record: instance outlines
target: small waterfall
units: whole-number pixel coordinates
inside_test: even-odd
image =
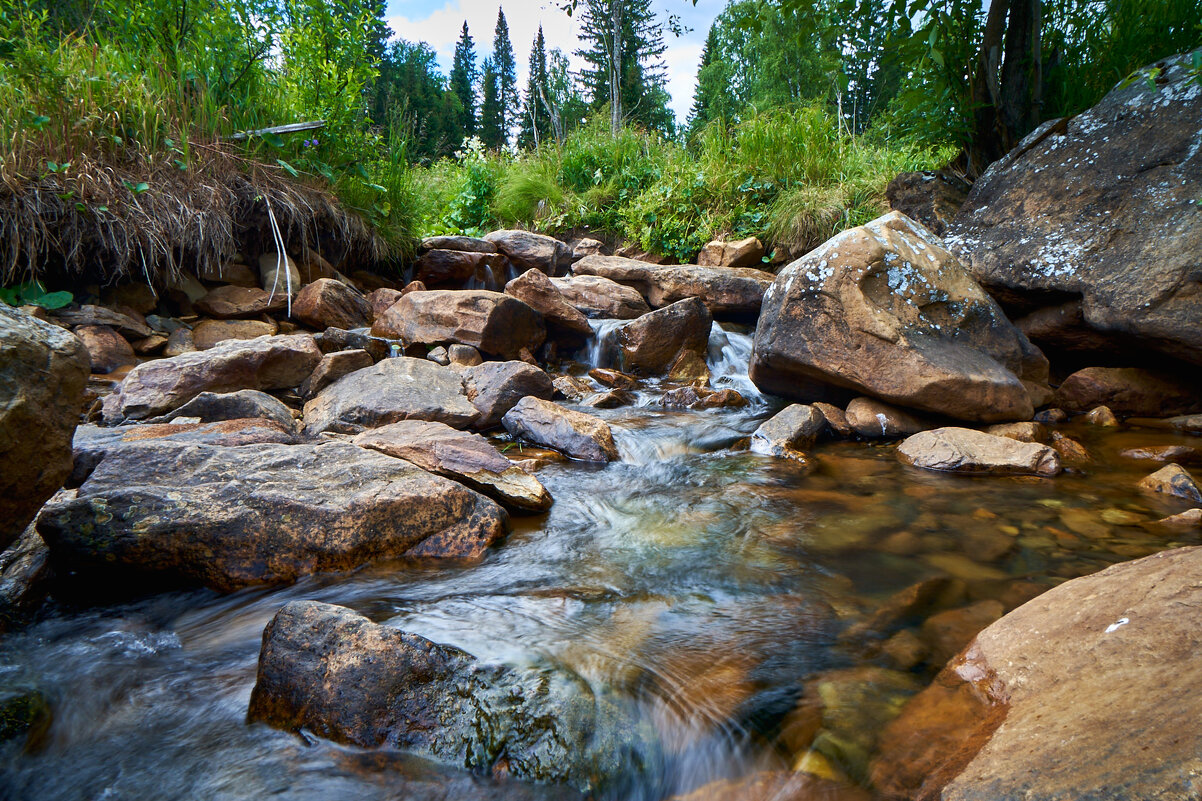
[[[590,367],[618,368],[620,366],[619,349],[617,342],[617,333],[620,328],[630,321],[619,319],[589,319],[589,323],[593,331],[593,336],[584,348],[578,354],[577,359]]]
[[[708,346],[707,361],[711,374],[711,386],[716,389],[734,388],[751,403],[757,405],[767,403],[767,399],[748,377],[749,364],[753,340],[753,335],[730,330],[715,322],[711,330]]]

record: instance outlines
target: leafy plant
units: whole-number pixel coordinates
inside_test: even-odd
[[[71,303],[73,299],[72,293],[67,291],[47,292],[44,286],[38,281],[34,281],[6,288],[0,288],[0,301],[12,306],[34,305],[49,310],[62,308]]]

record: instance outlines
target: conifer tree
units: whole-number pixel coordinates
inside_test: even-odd
[[[501,149],[507,142],[504,130],[504,114],[501,106],[498,88],[499,84],[497,72],[491,57],[485,59],[482,69],[482,97],[478,133],[485,146],[491,149]]]
[[[582,0],[581,37],[588,47],[576,52],[587,64],[581,75],[594,110],[609,105],[614,129],[631,120],[653,130],[671,133],[673,126],[672,112],[667,108],[666,71],[663,56],[666,50],[663,27],[656,19],[649,0]]]
[[[502,8],[499,8],[494,36],[492,62],[496,79],[496,90],[501,116],[502,145],[507,144],[520,114],[519,99],[516,83],[516,66],[507,22]]]
[[[547,57],[543,30],[541,24],[532,47],[528,69],[529,73],[528,82],[523,101],[521,124],[518,145],[522,147],[536,147],[545,140],[551,129],[550,89],[548,81]]]
[[[452,68],[449,78],[449,87],[458,98],[462,111],[461,124],[466,137],[475,134],[477,125],[476,114],[477,107],[475,88],[480,76],[476,63],[474,44],[466,20],[462,26],[460,38],[455,49]]]

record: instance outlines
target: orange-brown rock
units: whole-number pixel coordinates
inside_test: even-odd
[[[855,394],[866,394],[889,403],[969,421],[998,422],[1030,419],[1035,409],[1021,379],[1046,381],[1048,362],[1008,320],[998,305],[928,230],[895,211],[868,224],[841,233],[780,272],[766,298],[756,331],[749,375],[762,390],[803,402],[844,400]]]
[[[1061,472],[1060,456],[1051,448],[1042,444],[1025,442],[958,427],[946,427],[918,433],[907,438],[898,448],[897,455],[901,462],[926,469],[970,474],[1055,476]]]
[[[460,287],[476,276],[479,271],[486,269],[504,272],[509,263],[505,256],[497,253],[472,252],[451,250],[433,249],[421,254],[414,266],[414,278],[429,287],[450,286]]]
[[[506,284],[504,293],[514,297],[525,303],[543,316],[552,334],[566,335],[577,341],[592,335],[592,330],[585,315],[569,303],[543,271],[531,269]]]
[[[575,276],[551,279],[553,284],[571,305],[590,318],[623,319],[634,319],[651,310],[638,290],[599,276],[589,275],[573,275]]]
[[[358,291],[335,279],[322,278],[304,286],[297,294],[292,305],[292,316],[309,326],[319,330],[334,327],[348,330],[372,325],[372,311],[368,300]]]
[[[483,290],[432,290],[407,293],[377,320],[372,327],[373,336],[401,340],[407,344],[469,344],[484,353],[506,359],[518,358],[522,348],[536,350],[546,338],[546,327],[541,315],[520,300],[505,294]]]
[[[253,318],[265,313],[283,311],[287,308],[288,296],[284,291],[278,291],[273,294],[259,287],[248,287],[229,284],[214,288],[193,304],[197,312],[220,320]]]
[[[1139,368],[1090,367],[1069,375],[1056,391],[1055,404],[1071,412],[1084,412],[1100,406],[1108,407],[1113,413],[1122,416],[1165,417],[1197,411],[1202,407],[1202,387],[1196,382]]]
[[[84,344],[88,351],[92,373],[109,374],[120,368],[136,364],[138,360],[129,342],[114,330],[106,326],[80,326],[75,329],[75,334]]]
[[[618,330],[617,339],[620,348],[624,369],[645,374],[659,374],[667,370],[682,352],[689,351],[702,354],[706,351],[713,319],[705,304],[695,298],[689,298],[649,313],[624,325]]]
[[[764,771],[739,779],[726,779],[716,780],[686,794],[674,796],[669,801],[869,801],[872,795],[863,788],[806,774],[783,771]]]
[[[891,439],[915,434],[933,427],[935,424],[889,404],[867,397],[858,397],[851,400],[844,413],[846,423],[858,436],[870,439]]]
[[[251,340],[262,337],[275,335],[278,331],[278,324],[269,318],[265,320],[204,320],[196,324],[192,330],[193,343],[198,350],[204,351],[230,340]]]
[[[498,230],[485,235],[484,240],[494,245],[521,272],[531,269],[537,269],[549,276],[561,276],[566,273],[572,262],[571,249],[564,243],[549,236],[521,230]]]
[[[758,314],[766,291],[772,283],[772,275],[759,270],[746,268],[706,267],[691,265],[665,266],[617,256],[587,256],[573,266],[574,274],[601,276],[637,289],[653,308],[660,308],[685,299],[696,298],[704,302],[715,317],[753,317]]]
[[[367,297],[367,299],[371,312],[371,318],[373,322],[384,314],[385,311],[401,298],[402,292],[399,290],[387,287],[382,287],[372,291]]]
[[[934,614],[922,623],[920,637],[927,647],[929,663],[939,669],[968,644],[983,629],[1002,617],[1005,610],[1001,602],[994,600],[983,600],[965,607],[947,610]]]
[[[1202,490],[1189,472],[1176,463],[1171,463],[1141,480],[1140,487],[1151,492],[1164,494],[1197,503],[1202,503]]]
[[[602,462],[617,460],[619,456],[609,425],[603,420],[590,414],[564,408],[548,400],[527,396],[507,412],[502,419],[504,426],[514,437],[553,449],[577,459]]]
[[[734,241],[725,241],[715,240],[708,243],[702,248],[697,257],[697,264],[702,267],[747,268],[758,267],[765,252],[763,244],[755,236],[740,240]]]

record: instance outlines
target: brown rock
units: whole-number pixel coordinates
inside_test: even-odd
[[[1181,513],[1148,523],[1143,524],[1145,527],[1169,533],[1178,533],[1187,532],[1202,528],[1202,508],[1193,508]]]
[[[881,646],[882,653],[888,658],[894,668],[901,670],[910,670],[922,664],[927,658],[929,654],[929,648],[923,641],[912,629],[902,629],[887,639]]]
[[[411,420],[395,423],[360,434],[353,439],[354,444],[405,460],[433,473],[458,481],[497,500],[507,507],[533,511],[543,511],[551,507],[552,497],[538,480],[513,464],[480,435],[456,430],[442,423]]]
[[[889,439],[908,436],[931,428],[935,425],[905,411],[870,398],[856,397],[848,404],[845,415],[848,426],[859,436],[872,439],[877,438]]]
[[[422,251],[437,250],[444,250],[474,253],[493,254],[498,252],[496,246],[491,242],[479,238],[464,236],[436,236],[423,239],[421,246]]]
[[[135,353],[139,355],[153,355],[164,349],[170,339],[168,337],[160,334],[153,334],[150,336],[136,341],[131,344]]]
[[[297,427],[291,410],[279,400],[260,391],[247,389],[225,393],[203,392],[161,418],[152,418],[148,423],[168,422],[174,418],[195,419],[202,423],[231,420],[261,419],[270,420],[291,431]]]
[[[772,275],[760,270],[742,268],[704,267],[692,265],[663,266],[617,256],[587,256],[572,267],[575,274],[601,276],[632,287],[639,291],[653,308],[661,308],[685,299],[696,298],[702,300],[713,315],[719,317],[752,317],[758,314],[766,291],[772,283]]]
[[[591,461],[605,462],[619,459],[619,455],[608,424],[601,419],[585,413],[566,409],[548,400],[527,396],[520,401],[504,415],[502,421],[507,431],[515,437],[554,449],[574,458]]]
[[[143,363],[132,370],[122,383],[118,403],[120,418],[132,420],[144,419],[171,411],[202,392],[230,392],[242,389],[282,389],[300,386],[321,360],[321,352],[310,335],[292,335],[279,337],[263,337],[255,340],[226,342],[211,349]]]
[[[402,295],[402,291],[386,287],[382,287],[372,291],[367,297],[367,299],[371,312],[371,318],[373,322],[384,314],[384,312],[400,299]]]
[[[202,352],[230,340],[251,340],[262,337],[269,337],[277,334],[278,326],[274,321],[252,320],[202,320],[192,330],[192,337],[195,347]]]
[[[163,356],[169,358],[196,351],[195,343],[191,328],[181,327],[171,332],[167,338],[167,342],[163,350]]]
[[[144,320],[129,314],[116,311],[101,306],[84,305],[77,308],[66,308],[55,310],[50,314],[51,320],[66,327],[93,326],[106,326],[114,329],[129,340],[149,337],[153,332]]]
[[[588,375],[599,383],[607,387],[621,389],[637,389],[640,385],[639,379],[633,376],[614,369],[598,367],[590,370]]]
[[[575,243],[572,249],[572,262],[578,261],[586,256],[593,255],[602,255],[605,246],[601,241],[590,238],[584,238]]]
[[[637,401],[637,397],[630,391],[621,389],[613,389],[593,394],[588,399],[583,401],[582,405],[588,408],[608,409],[631,405]]]
[[[745,239],[729,242],[715,240],[706,244],[697,256],[697,264],[702,267],[747,268],[758,267],[765,252],[763,244],[755,236]]]
[[[1057,432],[1053,432],[1051,438],[1051,447],[1059,454],[1062,464],[1080,465],[1092,462],[1092,457],[1087,448],[1077,440]]]
[[[258,261],[259,269],[259,286],[270,293],[277,294],[294,295],[301,289],[302,283],[300,272],[295,263],[288,254],[280,254],[275,251],[261,254]]]
[[[826,420],[822,413],[812,407],[793,403],[760,425],[751,436],[750,450],[758,454],[788,458],[796,458],[800,453],[813,445],[826,426]]]
[[[1197,384],[1138,368],[1119,368],[1091,367],[1072,373],[1058,388],[1055,401],[1058,405],[1071,412],[1082,412],[1098,406],[1108,406],[1114,413],[1125,416],[1162,417],[1197,411],[1202,403],[1202,394]]]
[[[157,308],[159,299],[153,288],[145,283],[137,282],[123,283],[104,292],[103,299],[104,304],[108,306],[125,306],[142,315],[150,314]]]
[[[196,311],[217,319],[243,319],[256,317],[265,313],[284,311],[287,307],[288,295],[280,290],[273,294],[261,288],[232,285],[223,285],[212,290],[194,303]]]
[[[1125,458],[1142,461],[1152,461],[1164,463],[1174,462],[1183,465],[1191,465],[1202,464],[1202,450],[1191,446],[1175,445],[1149,446],[1123,450],[1119,455]]]
[[[843,409],[828,403],[818,402],[810,404],[822,414],[831,430],[842,437],[850,437],[854,432]]]
[[[1195,414],[1191,415],[1183,415],[1165,419],[1129,418],[1126,422],[1131,425],[1176,431],[1187,434],[1202,435],[1202,414]]]
[[[845,231],[781,271],[766,298],[756,331],[750,376],[762,390],[803,402],[841,400],[858,391],[894,404],[966,420],[984,422],[1030,420],[1034,410],[1021,379],[1040,381],[1047,378],[1047,361],[1007,319],[1000,308],[929,231],[895,211],[864,226]]]
[[[673,796],[669,801],[808,801],[820,799],[824,801],[870,801],[871,795],[867,790],[842,782],[815,776],[802,772],[764,771],[735,779],[721,779],[710,782],[684,795]]]
[[[89,354],[92,373],[109,374],[122,367],[137,364],[137,358],[132,347],[120,334],[106,326],[80,326],[75,329],[75,334],[84,344]]]
[[[509,263],[505,256],[497,253],[466,252],[436,249],[425,252],[418,259],[414,267],[414,277],[428,287],[448,285],[462,286],[483,270],[499,271],[503,274]]]
[[[1033,421],[1047,425],[1063,423],[1068,421],[1069,417],[1068,413],[1061,409],[1056,408],[1042,410],[1034,415]]]
[[[591,336],[592,330],[586,317],[566,300],[563,295],[543,272],[531,269],[511,281],[505,287],[505,293],[522,301],[544,317],[551,331],[578,335],[577,338]]]
[[[1015,325],[1033,342],[1042,348],[1049,348],[1059,352],[1088,354],[1092,356],[1101,353],[1118,353],[1124,355],[1131,351],[1130,344],[1107,334],[1090,328],[1085,321],[1082,301],[1076,300],[1062,305],[1040,308],[1015,321]]]
[[[0,552],[21,534],[43,503],[60,488],[72,469],[71,440],[81,411],[90,362],[87,349],[76,336],[54,324],[40,321],[21,311],[0,302]]]
[[[962,428],[948,427],[918,433],[903,441],[897,451],[898,459],[903,463],[931,470],[977,474],[1054,476],[1061,472],[1060,456],[1051,448],[1035,443],[1028,443]]]
[[[1202,364],[1202,295],[1197,290],[1197,265],[1202,262],[1202,230],[1196,224],[1202,179],[1191,149],[1202,128],[1202,96],[1192,78],[1189,54],[1157,62],[1156,92],[1140,81],[1115,89],[1091,109],[1065,120],[1049,120],[977,180],[966,204],[951,224],[945,239],[979,280],[1005,301],[1044,306],[1048,297],[1081,296],[1084,321],[1087,328],[1195,364]]]
[[[299,393],[302,399],[310,400],[328,386],[346,375],[372,366],[374,362],[370,354],[360,349],[354,349],[325,354],[312,373],[300,386]]]
[[[483,363],[483,359],[479,351],[470,345],[456,344],[452,344],[447,349],[448,364],[465,367],[472,367],[477,366]]]
[[[901,213],[921,223],[937,235],[942,236],[951,220],[965,201],[971,186],[962,178],[949,172],[939,171],[910,172],[900,173],[887,186],[885,192],[890,208]]]
[[[1005,437],[1024,442],[1043,442],[1048,439],[1049,433],[1046,427],[1042,423],[1034,422],[1018,422],[991,426],[985,429],[986,433],[997,436]]]
[[[554,392],[554,386],[549,376],[539,368],[520,361],[488,362],[464,371],[463,376],[465,391],[468,399],[479,412],[479,417],[473,425],[481,431],[500,425],[503,416],[523,398],[529,396],[549,400]]]
[[[1111,409],[1105,406],[1098,406],[1088,412],[1084,417],[1085,421],[1090,424],[1102,427],[1116,427],[1121,424]]]
[[[27,621],[30,616],[43,601],[49,590],[49,583],[53,573],[48,549],[31,524],[10,548],[0,550],[0,633],[6,632]]]
[[[599,276],[589,275],[577,275],[572,277],[552,278],[552,283],[561,293],[569,304],[590,318],[621,319],[634,319],[651,310],[638,290]]]
[[[571,251],[566,244],[548,236],[520,230],[499,230],[488,234],[483,238],[497,247],[498,251],[506,256],[520,272],[532,269],[537,269],[549,276],[561,276],[566,273],[572,262]]]
[[[1002,603],[996,600],[984,600],[963,608],[947,610],[933,615],[923,622],[920,635],[929,652],[928,662],[933,666],[940,668],[965,647],[983,629],[1002,617],[1005,611]]]
[[[713,319],[705,304],[695,298],[689,298],[647,314],[622,326],[618,331],[617,339],[621,352],[624,369],[651,374],[662,373],[675,362],[680,353],[688,350],[702,355],[706,351]]]
[[[369,367],[349,373],[326,387],[304,406],[305,431],[312,436],[328,431],[354,433],[404,420],[417,420],[443,422],[458,428],[467,427],[480,415],[464,395],[462,378],[456,372],[423,359],[397,357],[383,360]]]
[[[526,304],[510,296],[485,290],[443,291],[434,290],[407,294],[385,312],[372,327],[373,336],[401,340],[406,343],[438,344],[451,343],[468,344],[485,353],[507,359],[517,358],[522,348],[537,349],[546,338],[546,330],[542,317]]]
[[[1139,486],[1144,489],[1152,492],[1165,494],[1177,497],[1193,502],[1202,503],[1202,491],[1188,471],[1176,464],[1169,464],[1140,481]]]
[[[369,302],[361,293],[334,279],[322,278],[304,286],[297,294],[292,305],[292,315],[303,323],[319,330],[335,327],[347,330],[369,326],[372,322],[372,311]]]
[[[48,504],[39,517],[38,530],[58,562],[73,569],[112,576],[129,573],[172,578],[227,591],[251,584],[288,582],[317,571],[350,569],[374,560],[402,557],[476,558],[504,534],[506,517],[502,509],[479,494],[399,460],[343,443],[226,447],[154,441],[129,443],[106,454],[74,496]]]
[[[839,641],[855,642],[868,637],[880,637],[925,618],[934,610],[953,602],[964,593],[963,583],[949,578],[937,577],[924,580],[896,593],[885,601],[866,619],[851,626],[839,635]]]
[[[198,277],[205,281],[249,287],[260,288],[260,278],[251,267],[239,261],[231,261],[221,265],[204,265],[199,268]]]
[[[685,350],[680,353],[668,370],[668,378],[673,381],[709,383],[711,376],[710,371],[705,359],[705,355],[691,350]]]
[[[553,380],[554,395],[575,402],[580,402],[593,393],[593,386],[586,381],[576,376],[556,376]]]

